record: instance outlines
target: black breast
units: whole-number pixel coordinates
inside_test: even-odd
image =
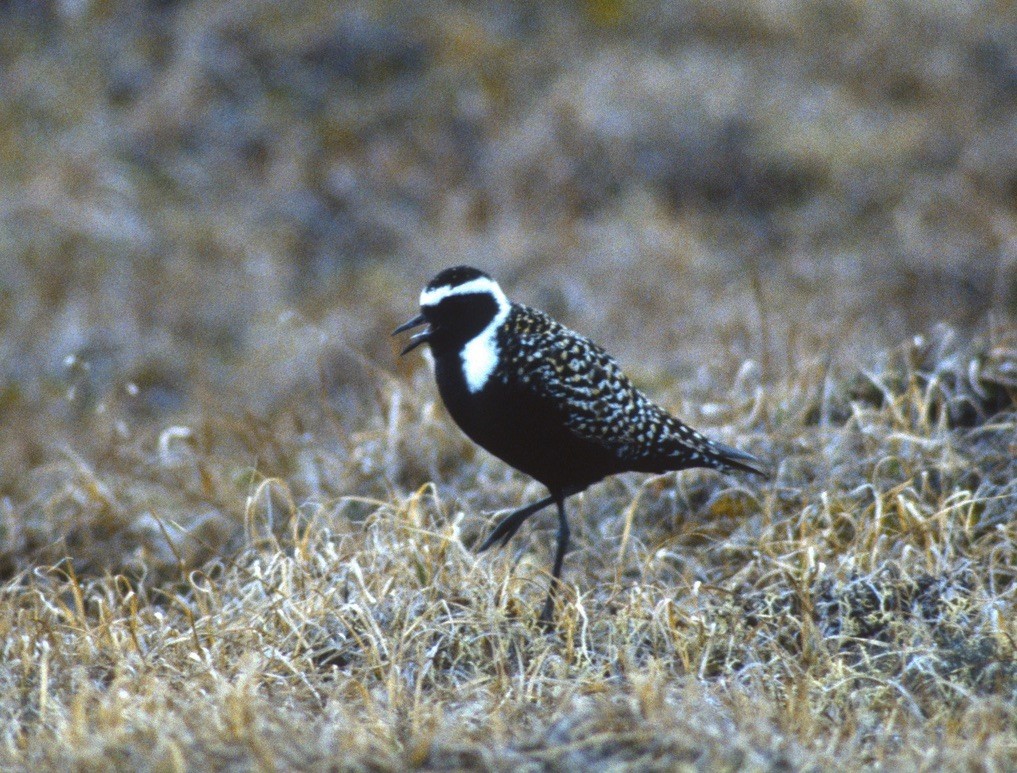
[[[506,383],[494,374],[479,392],[469,392],[464,378],[458,352],[435,357],[437,385],[444,403],[452,417],[468,437],[489,452],[550,488],[580,490],[620,470],[619,462],[612,452],[600,445],[577,437],[563,423],[559,408],[532,393],[519,383]]]

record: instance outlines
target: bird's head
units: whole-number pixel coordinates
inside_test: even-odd
[[[420,296],[420,314],[394,330],[393,335],[427,324],[427,328],[413,335],[401,354],[405,354],[424,343],[442,346],[461,346],[479,334],[496,321],[500,322],[508,314],[511,304],[499,285],[487,274],[478,269],[466,266],[456,266],[442,271],[426,285]]]

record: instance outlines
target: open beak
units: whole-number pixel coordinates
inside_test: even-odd
[[[422,344],[428,342],[430,334],[430,329],[426,329],[415,334],[410,337],[410,343],[400,352],[400,356],[405,355]],[[396,328],[392,333],[393,336],[411,329],[424,325],[427,321],[422,314],[413,318]]]

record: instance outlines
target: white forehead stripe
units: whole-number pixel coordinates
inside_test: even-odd
[[[450,296],[480,293],[486,293],[493,296],[500,309],[507,307],[509,303],[504,293],[495,281],[487,277],[479,277],[454,287],[443,286],[432,289],[424,289],[420,296],[420,306],[422,307],[438,305],[441,301]]]

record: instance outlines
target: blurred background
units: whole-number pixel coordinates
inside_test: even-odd
[[[887,349],[944,321],[963,336],[1017,315],[1017,13],[1012,2],[869,0],[507,3],[175,1],[5,0],[0,15],[0,573],[70,552],[86,571],[198,560],[233,538],[256,476],[280,476],[299,502],[419,485],[454,461],[381,479],[373,445],[391,424],[393,386],[413,378],[418,400],[435,399],[419,357],[398,362],[389,331],[414,313],[420,286],[442,267],[467,262],[490,271],[514,298],[541,307],[605,345],[646,388],[672,406],[696,384],[705,397],[750,371],[758,382],[781,383],[815,363],[857,371]],[[167,550],[168,529],[196,536]],[[455,438],[448,460],[471,451]]]

